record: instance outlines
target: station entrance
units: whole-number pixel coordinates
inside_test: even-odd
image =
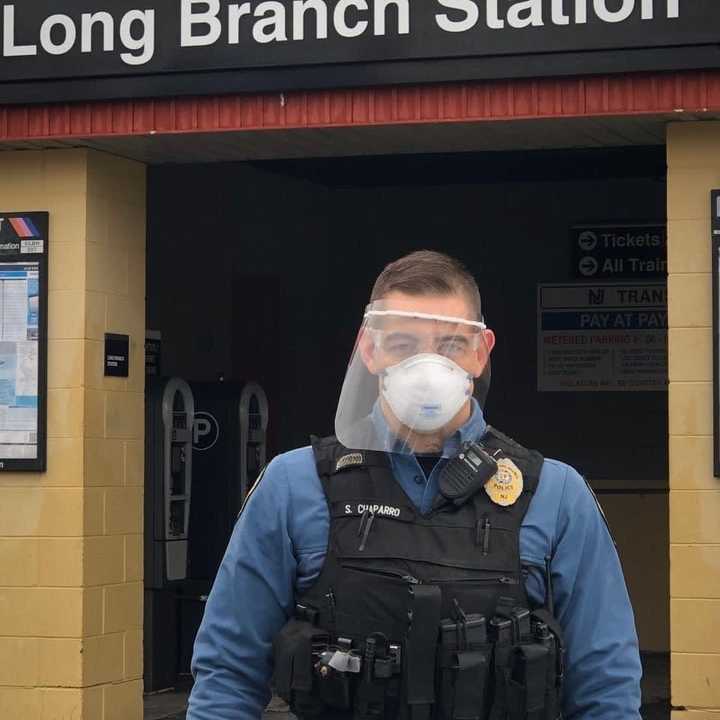
[[[641,646],[649,668],[644,701],[658,707],[668,704],[667,655],[669,651],[667,318],[665,269],[666,166],[664,145],[491,152],[412,153],[406,141],[403,153],[229,162],[153,165],[148,169],[147,326],[153,353],[147,387],[145,618],[145,690],[189,687],[190,653],[204,603],[244,496],[266,458],[308,443],[309,434],[331,435],[337,399],[358,326],[375,277],[387,263],[413,250],[434,249],[459,258],[479,281],[486,321],[497,335],[491,387],[486,410],[488,421],[525,445],[576,466],[597,493],[617,543],[634,606]],[[172,381],[171,417],[180,419],[166,453],[156,456],[163,436],[162,395]],[[168,575],[168,545],[185,544],[174,571]],[[186,475],[175,491],[167,475]],[[208,431],[217,442],[209,451]]]

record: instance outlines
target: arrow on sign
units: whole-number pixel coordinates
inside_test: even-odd
[[[591,257],[585,257],[580,260],[579,265],[579,269],[582,275],[586,276],[592,276],[596,274],[599,268],[598,262],[595,258]]]

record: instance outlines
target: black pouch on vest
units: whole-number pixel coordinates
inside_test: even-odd
[[[564,669],[564,650],[561,635],[561,631],[555,619],[545,610],[538,610],[533,613],[533,628],[537,641],[544,645],[548,648],[548,661],[546,670],[545,693],[545,707],[544,712],[538,716],[544,720],[558,720],[561,716],[561,703]]]
[[[417,585],[412,588],[413,595],[412,612],[409,632],[406,637],[403,649],[403,675],[406,701],[409,708],[409,720],[430,720],[435,699],[435,679],[437,644],[437,637],[441,616],[441,589],[436,585]]]
[[[327,633],[316,627],[309,621],[292,618],[282,629],[273,642],[274,662],[274,685],[279,696],[288,703],[294,713],[303,716],[313,716],[321,714],[325,708],[325,703],[317,699],[319,693],[313,693],[314,689],[318,689],[318,679],[314,670],[315,658],[329,646],[329,637]]]
[[[484,616],[471,614],[458,621],[444,619],[441,623],[441,642],[439,652],[439,720],[483,720],[486,716],[486,700],[488,680],[492,655],[492,646],[487,643],[486,621]]]
[[[510,720],[545,720],[547,677],[550,656],[548,647],[538,643],[529,643],[513,647],[512,667],[508,681],[507,694],[507,715]]]
[[[388,656],[388,647],[387,638],[381,633],[376,633],[366,639],[360,680],[355,697],[354,714],[354,720],[366,720],[381,719],[385,717],[386,688],[391,666]]]

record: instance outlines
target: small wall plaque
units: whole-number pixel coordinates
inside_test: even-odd
[[[128,335],[113,334],[107,333],[105,337],[105,376],[112,377],[129,377],[129,355],[130,339]]]

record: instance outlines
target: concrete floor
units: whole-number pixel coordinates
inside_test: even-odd
[[[642,684],[643,696],[643,707],[641,713],[644,720],[670,720],[670,703],[669,656],[665,654],[648,654],[643,656],[644,675]],[[185,720],[185,711],[188,693],[186,689],[181,691],[172,691],[146,696],[145,701],[145,720]],[[265,720],[293,720],[294,717],[287,712],[287,707],[279,699],[273,699],[264,716]]]

